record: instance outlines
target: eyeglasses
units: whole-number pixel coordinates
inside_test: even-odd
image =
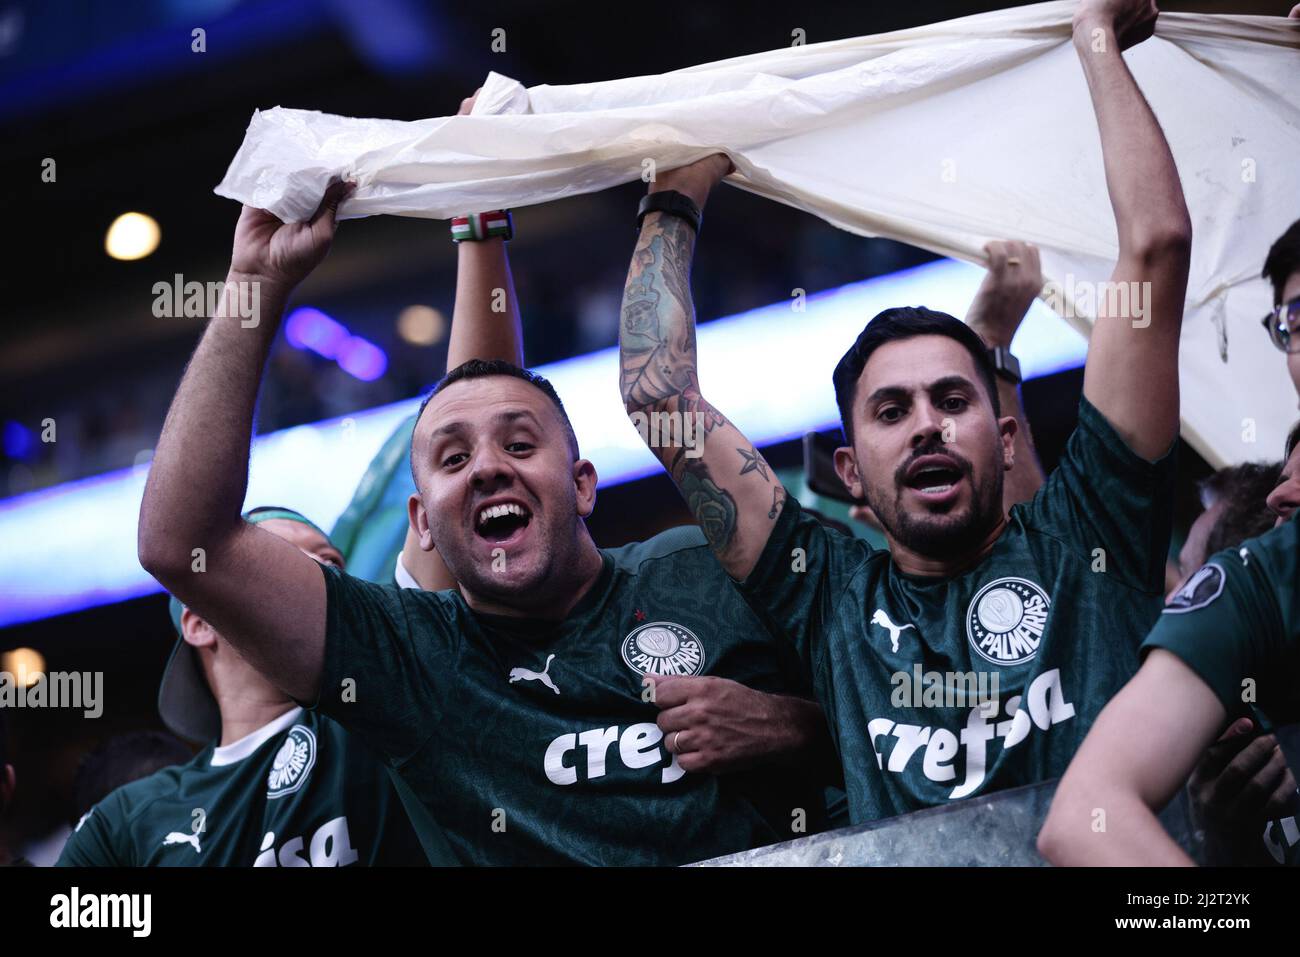
[[[1300,353],[1300,296],[1278,306],[1261,321],[1272,342],[1279,350],[1288,353]]]

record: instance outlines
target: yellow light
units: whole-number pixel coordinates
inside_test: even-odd
[[[160,229],[158,223],[150,216],[135,212],[128,212],[117,217],[109,227],[105,240],[105,251],[115,259],[128,261],[142,259],[156,250],[160,240]]]
[[[398,332],[402,339],[414,345],[429,346],[441,341],[446,331],[446,319],[440,311],[427,305],[410,305],[399,314],[397,324]]]
[[[15,680],[22,683],[26,687],[33,685],[45,671],[46,663],[42,655],[34,649],[24,647],[20,647],[4,653],[0,658],[0,670],[15,676]]]

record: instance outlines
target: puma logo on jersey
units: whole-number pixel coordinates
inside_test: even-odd
[[[890,633],[891,651],[895,653],[899,652],[899,642],[902,630],[916,627],[912,624],[895,625],[883,609],[877,608],[871,619],[871,623],[886,629]]]
[[[186,844],[191,844],[196,854],[201,852],[199,837],[198,833],[169,832],[163,840],[163,846]]]
[[[549,666],[556,655],[552,654],[547,657],[543,670],[538,672],[522,667],[512,669],[509,673],[508,680],[510,684],[522,680],[537,680],[554,691],[557,695],[561,693],[548,674]]]

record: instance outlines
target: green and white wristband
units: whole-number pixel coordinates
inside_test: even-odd
[[[451,220],[451,237],[454,242],[479,241],[497,237],[509,240],[513,238],[513,222],[511,214],[508,210],[495,210],[486,212],[456,217]]]

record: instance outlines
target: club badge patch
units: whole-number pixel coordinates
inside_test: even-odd
[[[656,621],[639,626],[626,636],[621,645],[622,658],[631,669],[641,674],[697,676],[704,668],[705,656],[702,644],[695,634],[683,626],[672,622]]]
[[[303,785],[315,763],[317,743],[314,733],[304,725],[294,725],[289,731],[275,757],[267,781],[267,798],[274,799],[296,792]]]
[[[1226,579],[1224,569],[1217,563],[1211,563],[1202,567],[1190,577],[1186,583],[1173,595],[1163,610],[1163,614],[1176,614],[1190,612],[1207,606],[1219,597],[1223,590]]]
[[[987,584],[976,594],[966,613],[966,629],[971,647],[982,658],[997,665],[1006,666],[1022,664],[1034,659],[1043,635],[1050,606],[1050,599],[1044,590],[1036,583],[1017,577],[1005,577]]]

